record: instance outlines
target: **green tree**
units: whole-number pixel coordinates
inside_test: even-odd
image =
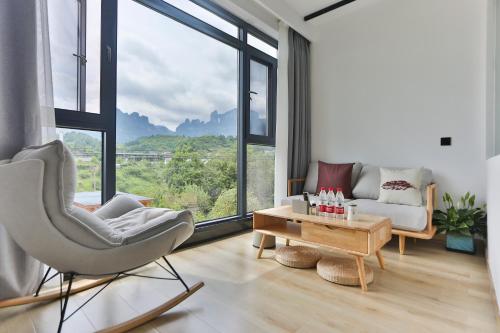
[[[200,154],[196,151],[193,148],[190,144],[181,144],[175,151],[172,158],[166,166],[164,175],[165,183],[170,187],[177,190],[181,190],[188,185],[201,185],[205,177],[204,172],[204,165],[200,158]]]

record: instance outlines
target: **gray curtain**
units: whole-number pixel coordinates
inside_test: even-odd
[[[288,119],[289,123],[288,130],[288,178],[305,178],[311,157],[311,115],[310,70],[310,42],[305,38],[291,28],[289,28],[288,37],[289,44],[288,65],[288,101],[289,115]]]
[[[50,52],[48,34],[48,18],[46,0],[23,0],[21,1],[0,1],[0,160],[9,159],[24,146],[44,143],[55,138],[55,127],[50,60]],[[7,234],[0,221],[0,299],[5,299],[32,293],[34,289],[41,279],[43,265],[25,253]]]

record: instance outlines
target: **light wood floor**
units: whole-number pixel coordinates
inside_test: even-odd
[[[375,256],[365,262],[373,268],[375,278],[367,293],[362,293],[359,288],[335,285],[321,279],[314,270],[302,270],[287,268],[272,260],[274,251],[264,250],[265,259],[255,260],[257,250],[250,245],[253,236],[248,233],[179,252],[169,257],[178,272],[190,282],[203,280],[207,285],[186,301],[163,316],[133,332],[205,332],[420,332],[479,332],[483,333],[500,331],[490,293],[490,285],[484,257],[446,252],[440,241],[408,241],[407,248],[408,255],[399,256],[396,238],[382,250],[386,263],[386,271],[378,269]],[[64,324],[65,332],[89,332],[120,322],[161,303],[183,290],[179,283],[129,277],[112,285]],[[0,310],[0,332],[55,332],[58,315],[58,301],[47,304]],[[69,311],[83,302],[91,292],[84,292],[70,298]],[[146,268],[149,273],[160,273],[152,264]]]

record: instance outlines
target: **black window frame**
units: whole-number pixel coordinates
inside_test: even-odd
[[[134,1],[193,29],[237,49],[239,53],[238,123],[237,182],[237,215],[214,220],[205,221],[197,224],[197,228],[209,226],[218,223],[246,219],[252,215],[247,212],[246,202],[247,144],[253,144],[269,146],[275,146],[276,108],[277,74],[277,59],[247,44],[247,33],[254,35],[272,46],[278,48],[277,40],[269,36],[218,5],[208,0],[189,0],[194,3],[238,27],[239,33],[238,39],[162,0],[127,0]],[[101,56],[100,89],[100,113],[96,114],[81,111],[56,108],[56,125],[63,128],[98,131],[102,133],[102,202],[106,202],[116,194],[116,104],[117,62],[118,0],[101,0]],[[250,134],[250,101],[249,97],[250,71],[250,59],[266,64],[271,67],[268,89],[268,135],[263,136]],[[85,91],[85,82],[79,82]],[[80,53],[85,56],[85,49]]]

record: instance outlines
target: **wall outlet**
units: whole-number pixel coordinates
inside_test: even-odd
[[[442,137],[441,140],[441,146],[451,146],[452,142],[452,141],[451,137]]]

